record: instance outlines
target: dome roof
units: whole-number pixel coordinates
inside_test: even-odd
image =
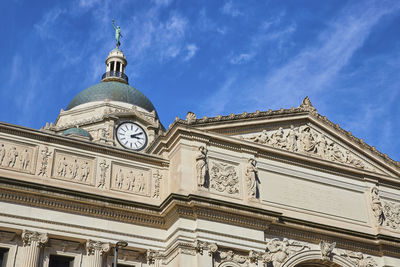
[[[70,128],[62,132],[62,135],[68,136],[69,135],[77,135],[89,138],[91,141],[92,137],[89,132],[84,129],[80,128],[73,127],[75,128]]]
[[[105,100],[118,101],[128,103],[142,108],[150,112],[155,111],[154,106],[146,96],[138,90],[124,83],[118,82],[102,82],[89,87],[78,94],[73,99],[69,104],[66,110],[69,110],[79,105],[86,103]]]

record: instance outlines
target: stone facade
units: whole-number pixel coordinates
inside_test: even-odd
[[[377,151],[319,114],[307,97],[298,108],[224,116],[198,118],[191,111],[184,120],[177,118],[168,130],[164,130],[155,113],[127,103],[107,100],[91,102],[61,112],[55,124],[48,125],[39,131],[0,123],[0,251],[7,251],[6,266],[49,267],[54,256],[64,256],[71,260],[71,266],[112,267],[115,243],[122,239],[129,244],[119,250],[118,261],[125,266],[145,267],[180,266],[241,267],[247,266],[286,267],[322,266],[367,267],[400,266],[400,164]],[[116,142],[115,129],[120,121],[133,121],[144,129],[150,139],[143,151],[133,151],[123,148]],[[62,136],[63,129],[77,126],[88,132],[93,138],[89,140],[77,135]]]

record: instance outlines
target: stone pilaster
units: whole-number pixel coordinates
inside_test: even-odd
[[[89,257],[88,258],[88,267],[102,267],[103,265],[103,255],[105,255],[110,249],[110,245],[111,244],[98,241],[88,240],[86,244],[87,253]]]
[[[40,259],[40,255],[41,247],[48,242],[48,237],[46,233],[42,233],[25,230],[24,230],[22,234],[22,239],[24,247],[24,253],[22,262],[22,266],[27,267],[39,267]]]

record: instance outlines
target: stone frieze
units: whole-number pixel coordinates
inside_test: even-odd
[[[213,160],[211,161],[210,176],[210,191],[212,191],[220,193],[224,193],[230,195],[239,195],[239,182],[238,171],[236,166],[231,164],[217,161]]]
[[[35,157],[36,150],[35,146],[32,146],[14,142],[4,140],[0,139],[0,168],[12,170],[20,172],[30,173],[34,173],[35,169]]]
[[[110,188],[113,190],[144,196],[150,196],[150,170],[141,168],[134,166],[124,165],[116,163],[112,163],[112,175]]]
[[[56,150],[55,152],[52,171],[52,178],[70,181],[76,183],[86,184],[90,185],[93,184],[94,178],[95,162],[94,158],[92,158],[81,155],[58,151]]]
[[[372,165],[361,158],[326,135],[317,131],[308,125],[303,125],[296,127],[292,125],[288,128],[279,127],[277,130],[268,131],[264,130],[260,133],[243,136],[239,138],[249,141],[276,148],[320,158],[338,163],[345,164],[357,168],[373,171],[377,171]]]

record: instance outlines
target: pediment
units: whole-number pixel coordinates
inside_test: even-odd
[[[320,115],[314,110],[309,111],[298,108],[288,110],[270,111],[259,113],[255,113],[235,115],[203,119],[196,119],[195,123],[190,123],[193,127],[215,133],[241,140],[246,143],[251,143],[308,157],[321,160],[329,163],[333,163],[391,177],[399,177],[400,169],[399,163],[392,160],[388,157],[367,144],[362,140],[355,137],[349,132],[347,132]]]
[[[363,151],[356,148],[355,144],[351,144],[347,140],[343,140],[339,135],[327,131],[317,124],[309,122],[305,123],[293,122],[285,121],[285,122],[272,125],[266,125],[260,130],[247,132],[231,135],[232,137],[237,138],[246,142],[250,142],[265,146],[290,152],[327,161],[345,165],[359,169],[389,175],[394,175],[391,171],[385,169],[381,164],[376,162],[367,154],[363,153]]]

